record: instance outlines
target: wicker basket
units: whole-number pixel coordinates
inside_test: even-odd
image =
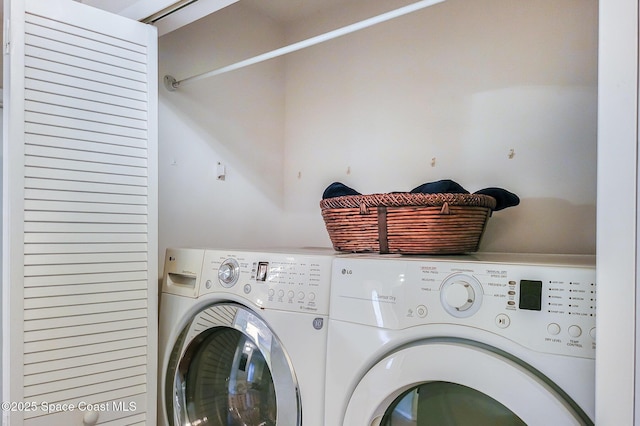
[[[496,205],[496,200],[491,196],[476,194],[463,194],[443,193],[433,194],[411,193],[389,193],[381,194],[344,196],[324,199],[320,204],[326,227],[335,250],[346,252],[368,252],[412,254],[457,254],[477,251],[488,219]]]

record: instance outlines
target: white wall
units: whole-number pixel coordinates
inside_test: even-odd
[[[493,213],[480,250],[490,251],[595,253],[597,33],[597,2],[593,0],[536,1],[488,0],[477,1],[449,0],[443,4],[289,55],[285,58],[196,83],[172,93],[161,90],[160,144],[161,152],[160,242],[162,247],[174,245],[262,246],[266,245],[329,246],[318,205],[323,189],[337,179],[365,193],[408,190],[424,182],[450,177],[472,191],[491,186],[503,186],[518,194],[523,201],[519,207]],[[239,3],[213,16],[161,38],[161,72],[170,72],[178,79],[266,51],[269,45],[296,41],[384,11],[390,4],[381,0],[357,0],[280,29],[270,20],[253,15]],[[219,159],[228,164],[229,174],[226,182],[215,181],[210,175]],[[175,156],[180,158],[175,167],[168,164]]]
[[[161,86],[159,104],[159,183],[161,188],[159,196],[160,255],[162,260],[167,246],[228,247],[254,247],[279,245],[283,199],[284,99],[284,66],[280,59],[183,87],[172,93]],[[169,73],[179,80],[279,47],[284,41],[284,34],[275,23],[240,6],[228,8],[160,38],[159,47],[159,68],[161,78]],[[224,181],[216,179],[217,162],[226,166],[227,175]]]

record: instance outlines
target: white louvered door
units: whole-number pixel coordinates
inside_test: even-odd
[[[157,285],[157,41],[155,28],[68,0],[5,0],[5,18],[10,17],[9,56],[5,48],[4,216],[3,273],[3,400],[13,403],[2,419],[12,425],[156,425]]]

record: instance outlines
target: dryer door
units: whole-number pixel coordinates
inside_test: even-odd
[[[199,312],[185,328],[175,344],[166,375],[166,397],[167,416],[176,425],[192,425],[205,424],[218,426],[301,425],[300,401],[296,377],[288,357],[278,339],[263,320],[250,310],[240,305],[230,304],[213,305]]]
[[[371,368],[360,381],[352,395],[345,414],[344,426],[425,426],[429,425],[448,426],[461,425],[488,426],[503,425],[507,426],[532,425],[589,425],[593,423],[583,411],[549,381],[530,368],[500,353],[481,346],[465,344],[461,342],[429,342],[404,348],[386,357]]]

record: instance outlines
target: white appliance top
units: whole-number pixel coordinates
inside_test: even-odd
[[[387,259],[397,259],[410,261],[457,262],[477,262],[507,264],[539,265],[556,266],[583,267],[595,268],[596,255],[571,254],[549,254],[527,253],[476,252],[472,254],[450,255],[435,256],[431,255],[413,255],[362,253],[342,253],[338,256],[352,258],[363,258],[384,260]]]
[[[397,330],[420,326],[455,325],[478,329],[499,335],[532,350],[546,353],[591,358],[595,357],[595,308],[596,302],[595,257],[578,255],[533,255],[480,253],[472,255],[443,257],[359,255],[338,256],[333,264],[330,316],[332,320],[345,321],[390,330]]]

